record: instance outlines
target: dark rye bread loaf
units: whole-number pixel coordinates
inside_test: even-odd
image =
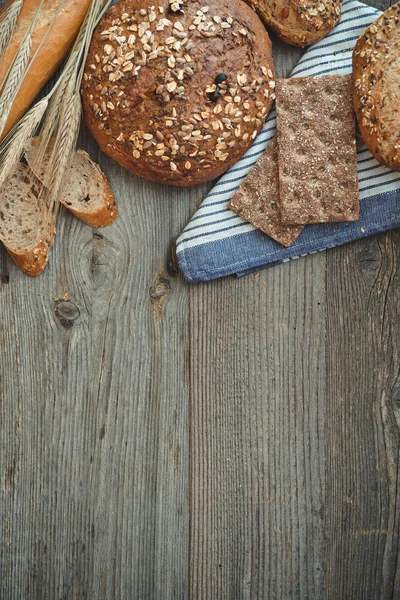
[[[397,3],[381,15],[364,33],[358,40],[353,53],[354,93],[354,106],[361,134],[368,148],[380,163],[394,170],[400,170],[400,3]]]
[[[327,35],[339,21],[341,12],[341,0],[245,0],[249,5],[253,6],[267,26],[272,28],[283,41],[289,44],[302,47],[308,46],[318,41]]]
[[[181,186],[190,186],[218,177],[243,155],[260,131],[273,102],[275,82],[270,39],[257,15],[241,0],[186,0],[157,0],[150,4],[145,0],[122,0],[113,6],[99,24],[92,41],[83,78],[82,95],[86,123],[103,151],[133,173],[154,181]]]

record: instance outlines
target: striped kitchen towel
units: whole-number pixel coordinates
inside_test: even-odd
[[[276,131],[276,115],[274,109],[267,120],[264,128],[244,157],[222,177],[194,215],[177,241],[176,249],[179,266],[188,282],[200,282],[234,274],[239,276],[262,268],[284,262],[376,233],[400,227],[400,174],[379,165],[365,147],[358,152],[358,169],[361,209],[359,221],[346,223],[307,225],[291,248],[285,248],[227,209],[227,203],[263,152]],[[292,76],[321,75],[331,73],[349,74],[352,69],[352,51],[357,40],[367,26],[376,19],[380,11],[354,0],[345,0],[342,5],[342,15],[339,24],[328,36],[308,49],[292,72]]]

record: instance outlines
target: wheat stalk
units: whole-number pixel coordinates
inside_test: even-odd
[[[0,188],[4,184],[15,169],[17,163],[18,163],[26,148],[27,142],[34,134],[41,122],[48,106],[49,101],[48,97],[44,97],[29,110],[3,141],[0,147]]]
[[[48,95],[37,103],[20,121],[0,145],[0,186],[2,186],[15,169],[24,151],[32,145],[33,137],[40,123],[43,122],[38,138],[35,143],[35,153],[32,165],[34,172],[44,174],[41,178],[43,182],[41,193],[49,210],[53,214],[57,212],[58,198],[64,176],[72,158],[78,136],[81,117],[80,83],[91,38],[99,17],[105,9],[104,0],[93,0],[60,76]],[[0,126],[1,131],[3,117],[0,117]],[[3,104],[0,96],[0,111]]]
[[[57,82],[51,102],[38,138],[35,143],[35,151],[31,168],[36,172],[44,172],[44,185],[49,193],[51,210],[57,211],[57,201],[66,170],[70,164],[78,135],[82,109],[79,90],[85,62],[93,31],[98,21],[98,17],[104,8],[102,0],[94,0],[87,14],[61,76]]]
[[[0,54],[4,51],[7,46],[10,39],[15,29],[17,19],[19,15],[21,8],[23,4],[23,0],[15,0],[6,11],[0,21]]]
[[[57,200],[63,178],[66,169],[69,165],[76,143],[79,131],[81,115],[81,104],[79,92],[75,90],[75,82],[71,81],[66,90],[67,101],[65,103],[61,112],[58,127],[57,134],[50,149],[50,155],[43,181],[46,188],[51,191],[52,199],[52,204]]]
[[[31,32],[21,44],[14,59],[0,97],[0,136],[3,131],[5,126],[14,101],[26,73],[32,46],[32,35]]]

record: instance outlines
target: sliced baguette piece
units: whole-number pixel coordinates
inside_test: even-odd
[[[39,194],[41,185],[27,165],[20,163],[0,194],[0,238],[10,255],[22,271],[31,276],[37,276],[42,272],[48,262],[49,248],[53,245],[55,230],[53,217],[48,213],[44,201]]]
[[[369,26],[359,39],[353,52],[354,89],[353,94],[354,106],[361,134],[369,150],[381,164],[386,166],[393,170],[400,171],[400,2],[397,2],[382,14],[373,24]]]
[[[75,154],[73,160],[65,177],[65,182],[60,194],[60,202],[81,220],[91,227],[104,227],[114,222],[118,213],[114,195],[111,189],[107,178],[97,164],[93,162],[85,151],[79,149]],[[36,175],[43,183],[44,179],[44,169],[47,165],[48,156],[45,160],[44,168],[38,170],[35,165],[35,146],[33,145],[26,153],[26,159],[29,165]]]
[[[87,153],[82,150],[78,150],[75,154],[67,179],[67,183],[63,187],[60,197],[60,201],[81,220],[91,227],[103,227],[112,224],[117,217],[118,211],[114,195],[111,189],[107,178],[98,165],[92,161]]]

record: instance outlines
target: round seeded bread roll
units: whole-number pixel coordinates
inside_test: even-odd
[[[283,41],[291,45],[303,47],[309,46],[323,38],[333,29],[340,19],[341,9],[341,0],[244,0],[256,10],[266,25],[272,28]]]
[[[201,0],[157,0],[151,5],[145,0],[120,0],[101,21],[92,40],[82,84],[82,96],[86,123],[103,151],[133,173],[153,181],[180,186],[192,186],[218,177],[245,153],[261,129],[275,97],[275,81],[270,39],[258,17],[242,0]]]
[[[354,93],[353,97],[355,110],[361,135],[370,151],[380,163],[394,170],[400,171],[400,1],[381,15],[363,34],[357,42],[353,54]]]

